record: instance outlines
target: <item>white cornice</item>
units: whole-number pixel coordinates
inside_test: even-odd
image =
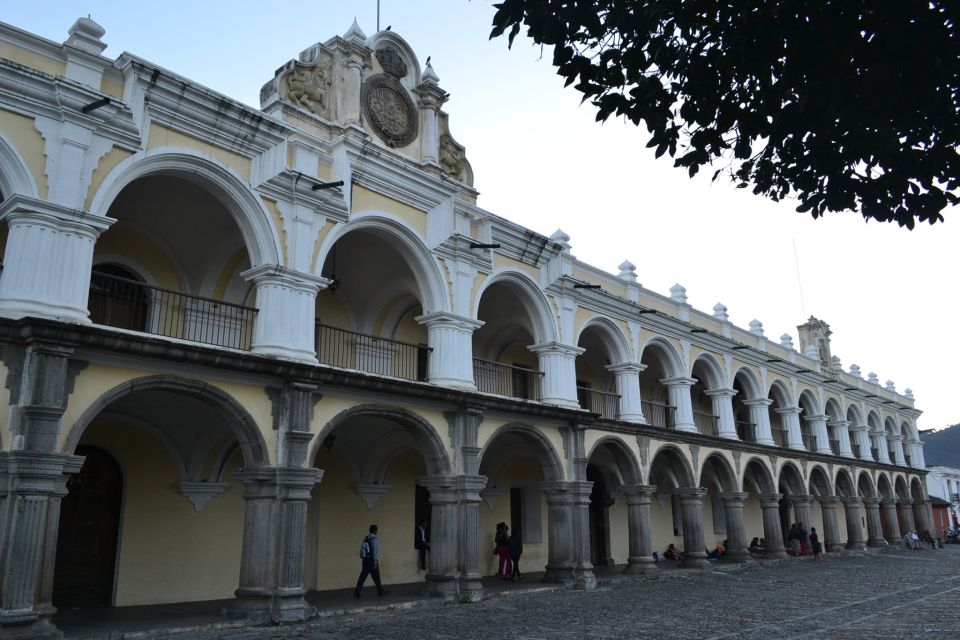
[[[140,135],[127,104],[114,96],[106,94],[87,85],[63,77],[44,73],[0,58],[0,101],[6,109],[31,118],[44,117],[57,121],[66,121],[96,132],[123,149],[134,150],[140,149]],[[109,103],[86,113],[81,112],[83,107],[104,98],[109,99]]]

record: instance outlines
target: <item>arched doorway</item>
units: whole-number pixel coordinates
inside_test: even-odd
[[[61,506],[54,579],[53,604],[59,609],[71,609],[110,606],[113,602],[114,582],[123,488],[123,479],[119,464],[106,450],[95,446],[79,445],[75,453],[85,458],[81,471],[70,477],[67,483],[68,495],[61,501]]]
[[[611,498],[603,475],[595,465],[588,463],[586,473],[587,480],[593,483],[590,500],[590,508],[591,560],[594,565],[599,566],[613,565],[615,563],[611,555],[610,540],[610,526],[609,509],[615,503]]]

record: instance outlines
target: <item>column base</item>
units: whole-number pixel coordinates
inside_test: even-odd
[[[868,540],[867,546],[873,548],[884,548],[888,546],[888,542],[883,538],[873,538]]]
[[[594,590],[597,585],[597,579],[591,569],[584,568],[575,571],[575,577],[574,588],[580,590]]]
[[[698,433],[698,430],[695,424],[690,423],[688,424],[676,424],[673,428],[673,430],[682,432],[693,433]]]
[[[725,561],[732,563],[745,563],[753,560],[749,552],[744,550],[745,551],[727,551]]]
[[[426,593],[431,596],[442,598],[446,600],[456,600],[459,598],[460,586],[457,575],[437,574],[428,574],[426,577]]]
[[[246,618],[261,623],[272,623],[303,622],[313,617],[316,613],[316,609],[305,602],[302,589],[295,593],[283,594],[238,592],[234,601],[225,611],[229,616]]]
[[[765,551],[762,557],[763,560],[780,560],[788,557],[786,551],[783,549],[771,549]]]
[[[62,640],[63,634],[49,619],[43,618],[30,623],[20,624],[9,624],[6,620],[0,621],[0,639],[7,640],[33,640],[37,639],[42,640]]]
[[[645,557],[634,557],[628,558],[628,563],[623,572],[624,574],[631,575],[651,574],[659,572],[659,569],[651,556]]]
[[[863,541],[851,541],[846,544],[844,548],[851,551],[866,551],[866,543]]]
[[[479,575],[459,578],[459,585],[458,602],[465,604],[479,603],[484,599],[485,595],[484,589]]]
[[[680,567],[692,569],[703,569],[711,566],[711,564],[707,558],[706,553],[702,552],[687,553],[685,550],[684,555],[684,559],[680,562]]]
[[[902,546],[902,537],[896,537],[890,536],[892,537],[886,538],[887,545],[891,547]]]

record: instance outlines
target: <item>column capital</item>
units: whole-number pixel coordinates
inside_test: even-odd
[[[785,407],[774,409],[774,411],[780,415],[787,415],[785,416],[794,415],[799,415],[803,410],[799,407]]]
[[[445,311],[438,311],[418,316],[414,319],[420,324],[430,328],[435,326],[472,332],[482,327],[485,322]]]
[[[815,414],[813,415],[807,415],[803,416],[804,420],[809,423],[814,423],[821,422],[826,423],[829,418],[829,416],[825,414]]]
[[[256,467],[258,468],[242,469],[234,473],[234,478],[244,485],[244,498],[249,499],[268,499],[272,498],[278,501],[284,501],[288,500],[301,501],[309,500],[311,490],[322,478],[324,471],[314,468],[288,467]]]
[[[875,497],[863,497],[861,499],[864,505],[868,507],[878,507],[880,503],[880,499]]]
[[[0,204],[0,217],[5,217],[9,225],[20,224],[31,224],[62,232],[77,234],[94,240],[114,223],[116,219],[91,214],[85,211],[79,210],[19,194],[14,194]]]
[[[593,481],[547,481],[535,484],[534,486],[544,492],[549,504],[576,503],[582,502],[584,498],[589,501],[590,495],[593,485]]]
[[[815,497],[813,495],[805,494],[800,494],[798,495],[792,495],[788,496],[788,499],[795,504],[802,506],[807,506],[811,505]]]
[[[858,508],[862,503],[861,497],[856,496],[844,496],[839,499],[843,502],[845,508]]]
[[[647,369],[647,365],[634,362],[623,362],[619,363],[604,366],[606,370],[616,374],[619,373],[641,373]]]
[[[752,399],[746,399],[742,401],[745,406],[752,407],[768,407],[774,403],[774,400],[767,398],[754,398]]]
[[[246,281],[252,281],[259,286],[271,285],[284,287],[304,293],[314,294],[330,285],[332,281],[324,277],[298,271],[277,265],[265,264],[244,271],[239,274]]]
[[[749,497],[749,493],[745,492],[725,492],[720,494],[720,498],[728,505],[742,505]]]
[[[735,389],[729,388],[717,388],[705,390],[705,394],[712,398],[716,397],[723,398],[732,398],[739,392]]]
[[[833,427],[850,428],[851,422],[846,420],[840,420],[838,421],[828,422],[828,426]]]
[[[775,493],[771,494],[764,494],[759,496],[759,500],[762,508],[779,508],[779,501],[783,498],[783,494],[779,493]]]
[[[896,499],[890,498],[884,498],[879,501],[883,507],[890,508],[895,508],[897,504]]]
[[[678,488],[673,490],[673,494],[677,495],[680,499],[682,503],[691,502],[702,503],[707,494],[707,489],[702,487],[695,487],[691,488]]]
[[[816,498],[819,503],[823,506],[832,507],[836,505],[840,502],[840,498],[837,496],[817,496]]]
[[[628,505],[650,504],[652,496],[658,488],[654,485],[623,485],[618,489],[625,497]]]
[[[550,341],[527,346],[527,349],[538,355],[556,355],[570,358],[574,358],[584,353],[585,349],[581,347],[563,344],[555,341]]]
[[[666,378],[660,379],[659,382],[668,388],[675,387],[691,387],[698,382],[696,378],[688,377],[679,376],[681,377]]]
[[[849,429],[852,431],[861,431],[865,432],[869,430],[868,425],[864,424],[857,424],[849,423]]]

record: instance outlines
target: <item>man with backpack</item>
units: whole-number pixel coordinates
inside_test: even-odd
[[[378,591],[378,595],[382,596],[386,594],[382,586],[379,568],[379,541],[377,535],[378,528],[376,524],[369,525],[369,533],[363,540],[360,547],[360,556],[362,563],[362,569],[355,588],[353,594],[355,598],[361,597],[361,591],[368,576],[371,576]]]

